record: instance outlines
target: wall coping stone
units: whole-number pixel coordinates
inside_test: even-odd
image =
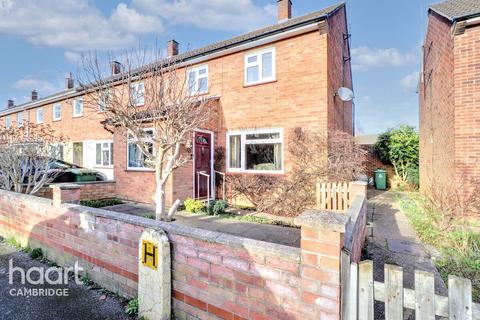
[[[311,209],[305,211],[299,216],[294,220],[295,225],[303,227],[341,232],[345,232],[347,226],[350,221],[350,215],[346,214],[329,211],[326,211]]]
[[[212,243],[222,244],[245,249],[250,252],[257,252],[263,254],[271,255],[300,262],[300,248],[240,237],[213,231],[195,228],[164,222],[127,214],[110,211],[104,209],[87,207],[76,204],[64,203],[57,207],[67,210],[71,210],[79,213],[90,214],[96,217],[101,217],[128,223],[146,228],[151,228],[200,240]],[[30,204],[51,206],[51,200],[30,195],[22,194],[4,190],[0,190],[0,197],[18,198]]]
[[[83,188],[83,185],[81,185],[73,183],[60,183],[56,184],[50,184],[49,187],[53,189],[56,188],[60,188],[61,190],[78,189]]]

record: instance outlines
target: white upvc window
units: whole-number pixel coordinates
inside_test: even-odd
[[[101,112],[105,112],[107,106],[112,100],[112,96],[110,91],[106,90],[101,93],[98,99],[98,111]]]
[[[244,72],[245,76],[245,85],[249,85],[272,81],[276,80],[276,53],[275,48],[268,48],[262,50],[245,54],[245,68]]]
[[[109,141],[97,141],[96,144],[96,160],[95,162],[96,166],[108,167],[113,165],[113,142]]]
[[[23,126],[23,112],[19,112],[17,115],[17,126],[19,127]]]
[[[73,104],[73,117],[79,117],[83,116],[83,99],[81,98],[77,98],[79,99],[74,99]]]
[[[53,105],[53,121],[57,121],[61,120],[62,107],[60,103],[57,103]]]
[[[274,173],[283,173],[284,137],[283,129],[279,128],[270,128],[266,129],[238,130],[227,132],[227,171],[232,172]]]
[[[10,116],[6,116],[5,119],[5,126],[7,129],[11,127],[11,120]]]
[[[144,153],[140,149],[136,142],[132,136],[128,136],[127,149],[127,169],[132,170],[144,170],[149,171],[153,169],[146,164],[146,157]],[[151,128],[144,129],[147,134],[153,135],[154,130]],[[149,142],[148,146],[149,152],[153,152],[153,144]]]
[[[135,83],[130,84],[130,97],[131,101],[134,106],[141,106],[145,104],[145,87],[143,82],[139,82]]]
[[[188,91],[190,95],[201,94],[208,92],[208,66],[206,65],[196,67],[192,68],[187,71],[188,77]]]
[[[44,110],[42,106],[41,108],[37,108],[36,111],[36,123],[38,124],[42,124],[44,121]]]

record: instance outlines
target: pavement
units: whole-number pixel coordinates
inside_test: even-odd
[[[206,230],[219,232],[252,239],[294,247],[300,247],[300,229],[275,225],[262,224],[240,221],[233,219],[229,219],[219,216],[211,216],[200,214],[193,214],[180,211],[175,215],[175,219],[172,223]],[[132,202],[127,202],[123,204],[106,207],[102,209],[118,212],[145,217],[146,216],[154,217],[154,207],[151,205]]]
[[[50,267],[44,263],[30,258],[30,256],[0,241],[0,320],[56,320],[67,319],[71,320],[84,319],[94,320],[119,319],[131,319],[125,314],[122,302],[114,296],[106,295],[99,289],[92,289],[82,284],[76,284],[72,278],[67,285],[39,284],[21,284],[22,274],[18,271],[13,272],[13,284],[9,284],[9,262],[11,258],[14,269],[18,267],[26,272],[33,267],[42,268],[46,271]],[[56,289],[55,293],[64,293],[63,289],[67,290],[68,296],[57,295],[40,297],[31,295],[27,296],[19,296],[19,292],[24,292],[29,289],[48,289]],[[31,273],[32,280],[38,281],[41,275],[37,270]],[[54,280],[58,279],[57,272],[52,272],[50,279]]]
[[[392,264],[402,267],[404,272],[404,287],[414,289],[414,270],[421,270],[430,272],[435,275],[435,288],[436,294],[447,296],[447,289],[431,258],[435,253],[432,248],[425,247],[417,236],[408,219],[398,206],[394,193],[374,190],[369,190],[368,197],[368,216],[371,227],[367,240],[364,259],[371,259],[374,263],[374,280],[384,282],[384,264]],[[375,310],[375,319],[384,319],[383,303],[376,303]],[[414,319],[414,312],[411,310],[406,310],[404,319]]]

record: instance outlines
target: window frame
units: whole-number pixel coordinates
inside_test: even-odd
[[[78,98],[73,100],[73,113],[72,111],[73,118],[75,118],[82,117],[84,114],[84,107],[83,98]],[[80,101],[82,105],[81,112],[82,113],[76,113],[76,103]]]
[[[35,109],[35,113],[36,123],[39,124],[43,124],[44,122],[44,118],[45,114],[44,113],[44,108],[42,107],[38,107],[40,108]],[[40,122],[39,120],[39,112],[41,111],[42,118]]]
[[[130,155],[129,144],[131,143],[135,143],[133,142],[134,138],[129,136],[128,132],[127,134],[126,149],[126,170],[129,171],[139,171],[152,172],[156,171],[152,168],[146,167],[130,167],[129,164],[129,153]],[[155,131],[153,127],[143,128],[144,131],[152,131],[152,133],[153,135]],[[139,147],[137,146],[136,146],[137,148]]]
[[[204,64],[198,66],[187,69],[187,88],[189,96],[193,96],[197,95],[206,94],[209,92],[209,84],[210,86],[209,77],[209,69],[208,64]],[[191,92],[189,87],[190,81],[190,73],[193,73],[191,72],[195,72],[195,92]],[[199,91],[199,82],[200,78],[207,78],[207,87],[205,91]],[[200,76],[199,72],[204,69],[206,70],[206,76],[202,75],[201,77]]]
[[[53,113],[52,117],[53,121],[60,121],[62,118],[62,107],[61,103],[54,103],[52,107],[52,113]],[[60,114],[58,118],[56,116],[56,107],[59,107],[59,114]]]
[[[114,148],[114,144],[113,140],[96,140],[95,143],[95,167],[108,168],[112,168],[114,164],[112,154],[113,156]],[[103,151],[105,151],[108,150],[110,155],[109,156],[109,165],[104,165],[103,162]],[[97,145],[101,144],[100,153],[100,164],[97,163]],[[103,145],[108,143],[108,149],[105,149]]]
[[[99,113],[103,113],[106,111],[106,107],[107,101],[112,100],[112,93],[109,91],[111,90],[104,90],[99,96],[97,104],[97,110]],[[102,105],[103,102],[103,107]]]
[[[10,115],[9,115],[5,117],[5,128],[8,129],[10,128],[12,124],[11,120]]]
[[[246,53],[244,59],[244,85],[249,86],[276,81],[276,48],[274,47],[263,48],[263,49],[250,52]],[[272,76],[268,77],[263,77],[263,63],[262,56],[267,53],[272,53]],[[248,67],[258,66],[259,72],[259,79],[256,81],[248,82]],[[249,63],[248,59],[255,56],[257,57],[257,61],[254,63]]]
[[[23,111],[17,113],[17,125],[18,127],[22,127],[23,125],[24,119],[23,114],[24,116],[23,112],[24,113]]]
[[[130,98],[132,101],[135,107],[144,106],[145,104],[145,85],[143,81],[138,81],[140,82],[135,82],[130,84]],[[142,100],[144,101],[138,102],[137,99],[138,97],[132,97],[132,93],[135,92],[137,92],[140,85],[144,86],[143,87],[143,95]],[[135,89],[135,90],[133,89],[134,87]],[[135,98],[135,100],[133,99]]]
[[[267,174],[284,174],[284,167],[285,161],[284,156],[285,152],[284,132],[283,128],[260,128],[256,129],[247,129],[226,131],[226,171],[233,173],[244,173]],[[262,170],[246,169],[246,146],[252,144],[277,144],[281,143],[281,170]],[[230,136],[240,136],[240,161],[241,163],[240,168],[230,168]],[[246,136],[250,134],[268,134],[270,133],[279,133],[279,138],[271,139],[247,140]]]

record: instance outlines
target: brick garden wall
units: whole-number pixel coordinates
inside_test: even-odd
[[[81,193],[81,200],[95,200],[117,198],[116,187],[116,181],[102,181],[100,182],[81,182],[77,184],[82,186]],[[45,198],[52,199],[52,190],[48,185],[39,190],[36,196]]]
[[[138,270],[138,241],[144,228],[163,229],[167,234],[172,248],[172,282],[173,310],[178,319],[196,318],[203,319],[315,319],[324,318],[339,319],[340,301],[340,254],[349,217],[345,215],[312,211],[297,223],[302,226],[301,248],[290,247],[171,224],[123,214],[71,204],[54,205],[47,199],[0,190],[0,235],[4,237],[14,237],[24,245],[34,248],[41,247],[48,258],[64,266],[72,265],[76,261],[87,270],[89,277],[95,282],[108,289],[127,297],[137,296]],[[77,190],[66,189],[61,198],[71,200]],[[364,234],[356,233],[353,238],[363,241]],[[331,225],[331,215],[337,216],[335,225]]]

